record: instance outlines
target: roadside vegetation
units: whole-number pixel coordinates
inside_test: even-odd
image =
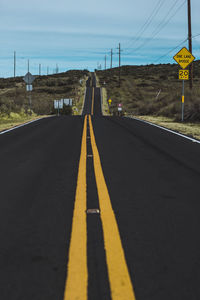
[[[101,86],[101,84],[100,84],[98,76],[96,74],[96,86],[99,87],[101,87],[101,92],[102,93],[101,97],[102,95],[102,112],[104,116],[109,116],[110,114],[108,102],[107,91],[105,87],[102,87]]]
[[[53,102],[56,98],[58,100],[64,98],[72,98],[75,109],[71,110],[71,107],[66,107],[64,111],[65,114],[70,114],[72,113],[77,114],[80,106],[82,105],[85,91],[85,85],[89,72],[86,70],[81,71],[77,70],[72,70],[64,73],[55,74],[46,76],[37,76],[33,84],[33,90],[31,94],[32,101],[31,112],[29,108],[29,103],[28,92],[26,92],[26,85],[22,77],[10,78],[0,78],[0,130],[11,127],[35,118],[42,115],[50,115],[55,113]]]
[[[33,120],[35,120],[41,117],[42,116],[35,115],[37,114],[32,113],[32,115],[27,115],[22,111],[19,113],[15,113],[11,112],[9,116],[7,115],[1,115],[0,118],[0,131],[2,131],[16,126],[30,121]],[[47,115],[43,115],[43,117],[47,117]]]
[[[96,71],[100,86],[106,88],[107,94],[107,101],[110,97],[112,100],[112,105],[111,110],[112,114],[117,114],[117,104],[122,102],[123,110],[126,114],[133,115],[163,116],[165,117],[172,118],[176,121],[181,121],[181,107],[182,83],[178,78],[178,74],[179,66],[176,64],[160,64],[158,65],[134,66],[121,66],[121,83],[119,88],[119,79],[118,81],[119,68],[115,68],[102,71]],[[192,92],[189,88],[189,82],[185,82],[185,121],[190,122],[200,122],[200,60],[193,63],[194,69],[194,86]]]

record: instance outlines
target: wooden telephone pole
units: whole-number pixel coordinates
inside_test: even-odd
[[[112,69],[112,60],[113,54],[113,50],[111,48],[111,64],[110,68]]]
[[[188,0],[188,40],[189,50],[192,54],[192,35],[191,18],[191,0]],[[191,90],[193,86],[193,64],[191,63],[189,67],[190,78],[189,82],[190,88]]]
[[[119,51],[119,86],[120,88],[121,75],[120,71],[121,63],[121,46],[119,42],[119,49],[118,47]]]
[[[106,64],[106,54],[105,56],[105,71],[107,67]]]

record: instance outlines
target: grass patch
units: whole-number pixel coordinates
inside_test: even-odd
[[[102,113],[104,116],[108,116],[110,115],[109,108],[107,100],[108,100],[107,93],[107,92],[106,88],[102,87],[101,89],[102,97]],[[98,77],[95,73],[96,77],[96,87],[100,87],[100,82]]]
[[[78,91],[79,95],[78,100],[76,104],[77,111],[72,114],[76,115],[80,115],[82,114],[82,110],[83,108],[85,95],[86,89],[86,82],[88,78],[88,76],[86,76],[82,79],[82,83],[80,87],[79,88],[79,93]]]
[[[27,115],[22,112],[23,113],[11,113],[10,116],[6,115],[0,115],[0,131],[3,131],[27,122],[41,118],[41,116],[35,115],[37,114]],[[44,116],[42,117],[47,117],[48,116]]]

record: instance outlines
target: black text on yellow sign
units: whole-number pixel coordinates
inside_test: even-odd
[[[179,80],[189,80],[189,70],[179,70]]]
[[[192,54],[186,47],[184,47],[173,57],[174,59],[181,67],[183,69],[187,68],[187,67],[195,58]]]

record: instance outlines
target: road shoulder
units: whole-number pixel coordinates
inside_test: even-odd
[[[183,134],[184,135],[190,138],[194,138],[195,139],[200,140],[200,123],[184,123],[176,122],[171,118],[164,117],[148,116],[135,116],[131,115],[126,117],[133,118],[134,118],[151,123],[157,125],[158,125],[164,128],[169,129],[177,133]]]

